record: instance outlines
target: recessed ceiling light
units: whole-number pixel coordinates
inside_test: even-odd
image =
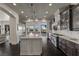
[[[52,6],[52,3],[50,3],[49,6]]]
[[[47,14],[48,14],[48,11],[44,12]]]
[[[13,3],[14,6],[16,6],[16,3]]]
[[[21,11],[22,15],[24,12],[25,11]]]

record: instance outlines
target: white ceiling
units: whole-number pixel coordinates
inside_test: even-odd
[[[69,5],[69,4],[66,3],[53,3],[52,6],[49,6],[49,4],[48,3],[33,3],[33,4],[30,3],[17,3],[15,7],[12,3],[6,3],[6,5],[8,5],[10,8],[12,8],[14,11],[20,15],[21,19],[26,19],[25,16],[28,16],[30,19],[32,16],[33,18],[43,18],[45,15],[47,18],[54,14],[57,9]],[[23,14],[21,14],[21,11],[24,11],[24,13]],[[45,13],[46,11],[48,11],[48,14]],[[33,12],[35,11],[35,15],[34,14]],[[32,7],[31,5],[33,5]],[[36,17],[34,17],[36,15]],[[35,10],[33,11],[33,10]]]

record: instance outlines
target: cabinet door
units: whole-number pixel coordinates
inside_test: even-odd
[[[31,40],[29,39],[30,40],[25,39],[27,40],[22,40],[20,46],[20,55],[31,55]]]
[[[32,42],[32,54],[35,55],[41,55],[42,51],[42,39],[33,39]]]
[[[75,50],[78,51],[76,53],[78,57],[79,55],[79,49]]]
[[[79,44],[76,44],[76,55],[79,56]]]
[[[79,6],[75,8],[73,8],[72,12],[73,12],[72,16],[73,15],[72,19],[73,17],[72,21],[73,19],[72,25],[73,23],[73,30],[75,31],[79,31],[79,23],[78,25],[79,21],[79,9],[78,8]]]
[[[60,38],[59,41],[59,47],[66,55],[71,56],[75,56],[76,54],[75,42],[74,44],[73,42],[63,39],[64,38]]]
[[[67,47],[66,54],[66,55],[71,56],[72,56],[72,52],[71,48]]]
[[[57,48],[61,49],[62,47],[62,40],[59,36],[59,47]]]
[[[66,52],[66,40],[61,38],[59,40],[59,47],[65,54]]]
[[[66,44],[66,40],[64,38],[62,41],[62,49],[65,54],[67,49]]]
[[[66,54],[70,56],[75,56],[76,54],[76,52],[75,43],[71,42],[72,41],[67,41],[66,45],[67,43],[67,50]]]

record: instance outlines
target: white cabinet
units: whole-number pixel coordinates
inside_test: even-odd
[[[41,55],[42,51],[42,40],[38,39],[40,40],[32,40],[32,49],[31,47],[32,51],[32,54],[35,55]]]
[[[31,52],[31,40],[22,40],[20,46],[20,54],[22,55],[24,55],[28,54],[28,56]]]

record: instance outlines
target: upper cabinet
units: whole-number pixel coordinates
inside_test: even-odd
[[[60,12],[60,24],[59,22],[60,26],[60,29],[63,30],[78,31],[79,31],[79,4],[75,5],[70,5],[66,8],[67,9],[62,12]]]
[[[78,31],[79,31],[79,6],[78,5],[76,6],[72,9],[73,13],[73,15],[72,16],[74,17],[72,17],[73,21],[72,25],[73,23],[73,30]]]
[[[66,10],[60,13],[60,30],[69,30],[69,15],[70,17],[69,13],[69,9]]]
[[[54,23],[52,25],[52,30],[57,30],[61,28],[58,28],[58,24],[60,20],[60,10],[58,8],[54,15],[54,20],[53,18],[54,22],[53,20]]]
[[[63,7],[59,9],[59,13],[57,14],[55,14],[55,20],[57,20],[56,24],[57,22],[56,27],[57,25],[57,30],[68,30],[72,31],[75,30],[79,30],[79,19],[78,21],[79,17],[79,12],[78,8],[79,10],[78,6],[76,9],[75,5],[70,5]]]
[[[54,28],[56,28],[58,30],[70,30],[69,21],[70,23],[70,10],[69,6],[65,6],[67,7],[63,7],[57,10],[54,15],[55,15],[55,23]]]
[[[53,25],[52,29],[53,28],[52,30],[55,30],[53,29],[58,30],[66,30],[70,31],[77,30],[78,32],[79,28],[79,5],[70,5],[63,7],[57,10],[54,15],[55,17],[55,23],[54,21]]]

